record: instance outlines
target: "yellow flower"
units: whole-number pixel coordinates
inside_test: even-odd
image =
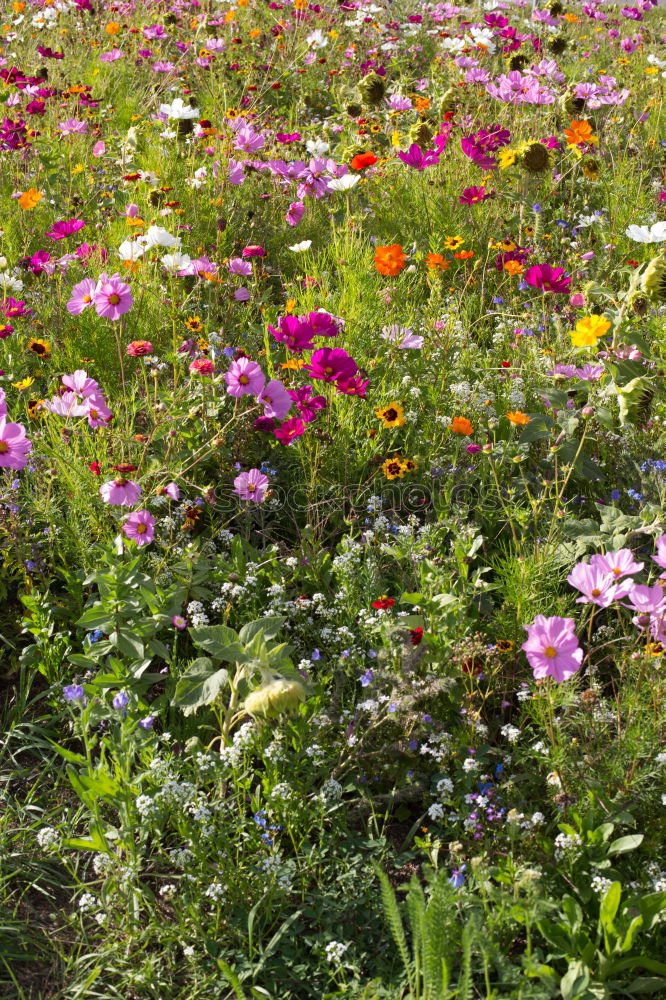
[[[577,347],[595,347],[600,337],[604,335],[611,327],[611,323],[602,315],[593,314],[578,321],[575,330],[570,332],[573,345]]]
[[[516,152],[511,149],[502,149],[499,153],[499,165],[502,170],[514,165],[516,159]]]
[[[529,423],[531,419],[530,416],[521,411],[508,411],[505,415],[508,420],[515,425],[520,426],[524,426]]]
[[[391,402],[388,406],[376,409],[375,413],[378,418],[383,421],[383,425],[387,428],[396,427],[401,427],[405,424],[404,409],[396,402]]]
[[[11,383],[14,387],[21,391],[26,389],[30,387],[34,382],[34,378],[28,377],[16,383]]]
[[[458,249],[465,241],[461,237],[457,236],[447,237],[444,243],[444,248],[452,251]]]

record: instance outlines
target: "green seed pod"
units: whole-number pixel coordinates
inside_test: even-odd
[[[646,270],[642,276],[641,285],[642,290],[651,302],[658,303],[666,303],[666,258],[661,255],[651,259]]]
[[[371,104],[375,105],[380,103],[384,97],[386,90],[384,79],[374,72],[370,72],[359,82],[359,91],[363,102],[367,104]]]

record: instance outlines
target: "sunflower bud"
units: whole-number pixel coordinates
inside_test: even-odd
[[[414,124],[409,131],[409,136],[410,142],[415,143],[422,149],[428,149],[430,143],[433,137],[431,130],[425,122],[421,121]]]
[[[661,303],[666,302],[666,258],[661,255],[651,259],[643,275],[641,282],[641,287],[646,296],[654,303]]]
[[[457,92],[455,88],[449,88],[444,94],[441,99],[440,106],[440,112],[443,114],[455,111],[457,107]]]
[[[561,105],[565,113],[569,118],[574,119],[578,118],[585,112],[586,100],[583,98],[576,97],[572,91],[566,91],[561,100]]]
[[[529,141],[524,144],[520,151],[517,161],[519,166],[528,173],[533,174],[543,173],[550,169],[552,165],[551,153],[543,143],[536,141]]]
[[[300,681],[278,678],[265,683],[250,693],[245,700],[244,707],[247,714],[269,718],[277,718],[282,714],[286,714],[296,710],[300,702],[305,701],[306,693],[304,685]]]
[[[386,89],[384,81],[379,75],[374,72],[370,72],[359,82],[359,92],[364,103],[371,104],[379,104],[384,97]]]
[[[636,316],[643,317],[648,313],[650,305],[648,297],[639,289],[635,289],[627,295],[626,301],[628,306]]]

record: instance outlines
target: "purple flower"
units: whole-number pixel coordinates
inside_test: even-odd
[[[312,378],[329,382],[345,382],[353,378],[358,370],[356,362],[341,348],[323,348],[314,352],[311,358],[310,363],[304,366],[304,370],[308,371]]]
[[[401,161],[407,165],[419,171],[423,170],[430,166],[439,164],[439,157],[435,151],[422,151],[420,147],[417,143],[411,143],[408,153],[399,152],[398,156]]]
[[[361,675],[359,679],[361,686],[365,688],[371,684],[373,677],[373,672],[370,668]]]
[[[529,638],[521,645],[536,678],[542,679],[551,675],[558,684],[574,675],[579,669],[584,655],[574,631],[575,624],[573,619],[556,616],[548,617],[537,615],[532,625],[525,626]]]
[[[145,509],[133,513],[128,517],[122,527],[123,532],[128,539],[135,541],[139,547],[149,544],[154,540],[154,532],[155,518]]]
[[[297,225],[301,220],[305,211],[305,206],[303,202],[300,201],[291,203],[286,214],[286,221],[292,227]]]
[[[584,595],[577,599],[577,603],[591,603],[601,607],[607,607],[616,600],[626,596],[633,585],[633,580],[616,585],[614,574],[607,570],[604,563],[589,564],[581,562],[574,566],[567,579],[571,586],[580,591]]]
[[[184,616],[180,615],[174,615],[171,620],[172,625],[178,630],[181,631],[187,628],[187,620]]]
[[[270,380],[263,388],[257,396],[257,402],[261,403],[264,407],[264,416],[271,417],[282,420],[286,417],[292,405],[292,400],[291,395],[280,380]]]
[[[109,277],[105,274],[101,274],[92,302],[98,315],[115,321],[130,310],[133,301],[129,285],[123,282],[117,273]]]
[[[52,229],[45,235],[55,241],[59,241],[80,230],[85,227],[85,221],[74,219],[72,220],[61,220],[53,224]]]
[[[269,325],[268,329],[276,341],[283,343],[294,353],[300,353],[304,350],[312,349],[314,344],[311,338],[315,335],[311,327],[300,318],[293,316],[284,316],[279,319],[278,329]]]
[[[125,709],[129,702],[129,696],[126,691],[119,691],[114,696],[112,700],[112,704],[114,709],[119,710]]]
[[[283,423],[281,426],[273,431],[274,436],[284,445],[288,445],[296,438],[302,435],[305,430],[305,424],[300,418],[291,418]]]
[[[269,481],[268,477],[259,470],[255,468],[242,473],[234,479],[234,491],[241,499],[260,503],[264,500]]]
[[[71,702],[84,699],[84,689],[82,685],[78,684],[63,686],[63,696],[67,702]]]
[[[572,278],[567,274],[563,268],[554,268],[549,265],[545,264],[543,265],[536,265],[528,269],[524,276],[525,282],[529,285],[537,288],[545,292],[547,291],[559,293],[565,293],[569,291]]]

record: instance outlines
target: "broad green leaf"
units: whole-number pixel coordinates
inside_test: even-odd
[[[125,656],[134,659],[142,659],[144,656],[144,647],[143,643],[139,637],[128,629],[121,628],[109,634],[109,641]]]
[[[243,662],[245,658],[244,650],[239,642],[238,634],[232,629],[222,625],[204,626],[190,630],[190,635],[194,644],[202,649],[217,660]]]
[[[280,616],[272,616],[253,621],[246,624],[242,627],[239,633],[239,639],[243,645],[247,645],[258,635],[262,635],[264,639],[271,639],[275,637],[283,627],[286,619]]]
[[[85,766],[87,762],[85,756],[79,753],[76,753],[56,743],[49,739],[48,742],[57,753],[67,761],[72,764],[77,764],[83,766]]]
[[[530,422],[523,427],[519,440],[519,444],[528,443],[547,438],[551,435],[554,422],[552,417],[544,414],[532,415]]]
[[[560,984],[560,989],[563,1000],[576,1000],[584,990],[588,987],[590,979],[588,970],[582,962],[578,961],[570,962],[569,970],[562,978]]]
[[[624,853],[635,850],[642,842],[644,838],[644,834],[637,834],[621,837],[610,843],[608,850],[609,855]]]
[[[605,933],[608,934],[613,930],[613,922],[620,904],[622,888],[620,881],[615,881],[608,888],[601,900],[600,907],[600,921]]]
[[[189,666],[188,670],[178,681],[171,704],[182,709],[183,713],[187,716],[194,714],[199,708],[212,702],[228,683],[228,671],[224,668],[216,670],[210,658],[203,657],[196,660]]]

